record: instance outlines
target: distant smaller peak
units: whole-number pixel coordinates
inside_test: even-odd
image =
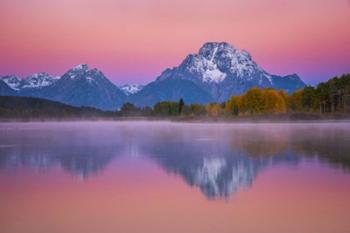
[[[135,94],[143,89],[144,85],[140,84],[126,84],[119,87],[122,91],[123,91],[125,95],[129,96],[130,95]]]

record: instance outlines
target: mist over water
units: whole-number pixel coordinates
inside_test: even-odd
[[[350,226],[344,217],[350,210],[350,203],[347,199],[350,194],[350,123],[265,123],[223,124],[152,122],[129,122],[0,123],[0,183],[1,225],[9,232],[58,232],[63,222],[67,229],[63,232],[183,232],[189,229],[193,232],[235,232],[251,232],[260,228],[259,232],[345,232]],[[191,221],[183,218],[192,215]],[[308,222],[302,219],[308,214]]]

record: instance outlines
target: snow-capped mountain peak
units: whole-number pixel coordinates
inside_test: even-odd
[[[119,87],[127,96],[135,94],[143,89],[144,85],[136,84],[127,84]]]
[[[231,45],[225,42],[208,42],[203,45],[199,50],[198,54],[192,54],[187,57],[180,66],[184,70],[192,74],[200,76],[202,81],[208,83],[220,83],[225,80],[226,76],[234,75],[239,78],[243,78],[250,79],[252,75],[258,72],[264,72],[252,59],[251,55],[246,51],[237,49]]]
[[[284,90],[290,93],[306,85],[302,81],[296,74],[295,78],[289,75],[285,76],[272,75],[260,67],[253,59],[249,52],[237,48],[225,42],[208,42],[201,47],[197,53],[188,55],[179,66],[170,69],[166,69],[157,79],[157,81],[174,80],[185,80],[190,81],[209,93],[215,101],[226,101],[230,96],[242,94],[253,87],[268,88],[274,88]]]

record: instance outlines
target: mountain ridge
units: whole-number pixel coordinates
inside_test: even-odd
[[[20,79],[14,75],[9,75],[1,77],[0,95],[13,95],[44,98],[76,106],[86,106],[99,108],[103,110],[117,110],[124,102],[130,102],[138,106],[153,106],[156,102],[165,101],[176,101],[181,98],[187,103],[195,103],[224,102],[232,96],[241,94],[253,87],[266,88],[273,88],[287,91],[289,93],[306,86],[297,74],[281,76],[268,73],[255,62],[249,52],[237,48],[225,42],[207,42],[199,49],[197,53],[189,54],[179,65],[172,68],[167,68],[153,81],[146,85],[130,84],[119,86],[114,84],[97,68],[91,68],[86,64],[81,64],[72,68],[59,77],[55,77],[45,72],[41,72],[31,75],[24,79]]]
[[[102,71],[101,71],[96,68],[91,69],[87,64],[81,64],[72,68],[66,72],[60,77],[54,77],[44,72],[34,74],[25,79],[20,79],[13,75],[11,76],[5,76],[1,78],[14,92],[11,95],[30,97],[36,97],[56,101],[78,107],[95,107],[104,110],[117,110],[125,101],[126,96],[121,90],[108,79],[105,76]],[[0,95],[9,95],[5,93],[0,93]]]

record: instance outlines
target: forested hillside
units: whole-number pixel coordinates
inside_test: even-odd
[[[112,117],[114,113],[110,112],[105,112],[94,108],[86,107],[75,107],[57,102],[36,98],[26,97],[4,96],[0,96],[0,118],[7,119],[35,119],[39,118],[46,119],[56,118],[54,119],[63,118],[83,118],[106,117]]]

